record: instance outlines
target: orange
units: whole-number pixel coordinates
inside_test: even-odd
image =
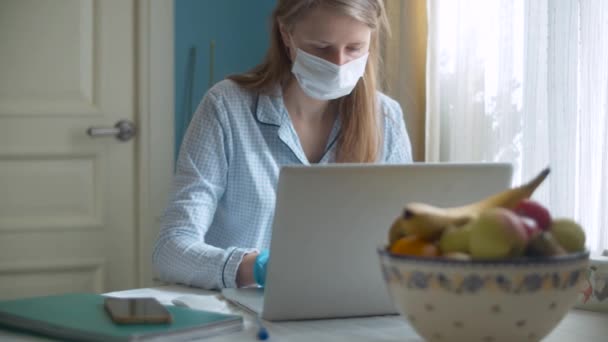
[[[421,256],[428,256],[430,257],[439,255],[439,250],[437,246],[414,235],[410,235],[401,238],[394,243],[390,248],[390,252],[394,254],[404,255]]]

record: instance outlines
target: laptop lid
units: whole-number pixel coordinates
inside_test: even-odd
[[[415,163],[406,165],[350,164],[336,164],[282,167],[279,177],[276,206],[263,302],[262,319],[273,320],[313,319],[393,314],[398,312],[391,301],[382,277],[376,247],[387,244],[389,227],[406,203],[416,201],[442,206],[456,206],[472,202],[511,186],[512,168],[510,164],[494,163],[456,164],[438,163]]]

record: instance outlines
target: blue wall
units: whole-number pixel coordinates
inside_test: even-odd
[[[176,156],[185,131],[192,115],[200,101],[211,85],[223,79],[228,75],[245,71],[261,62],[267,49],[270,23],[270,15],[277,0],[221,0],[217,1],[205,0],[175,0],[175,118]],[[212,40],[214,44],[213,70],[210,71],[210,53]]]

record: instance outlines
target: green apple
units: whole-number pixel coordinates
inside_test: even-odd
[[[527,233],[521,218],[511,211],[503,208],[492,208],[481,213],[477,219],[473,220],[470,224],[469,250],[473,259],[496,259],[520,256],[524,253],[528,240]]]
[[[550,230],[555,238],[564,249],[569,252],[574,252],[583,251],[585,248],[585,233],[581,226],[573,220],[566,218],[557,218],[552,221],[550,228]]]
[[[453,226],[446,229],[441,236],[439,242],[439,247],[443,254],[451,253],[454,252],[469,253],[469,239],[471,230],[469,224],[461,227],[455,227]]]

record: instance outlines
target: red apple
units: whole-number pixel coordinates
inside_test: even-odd
[[[537,222],[531,218],[523,216],[520,216],[520,220],[521,220],[526,231],[528,238],[531,239],[542,232],[542,231],[538,226]]]
[[[514,208],[514,212],[520,216],[530,218],[535,221],[537,225],[540,230],[545,231],[549,229],[551,225],[552,218],[547,208],[535,201],[530,199],[524,199],[518,203],[518,205]]]

